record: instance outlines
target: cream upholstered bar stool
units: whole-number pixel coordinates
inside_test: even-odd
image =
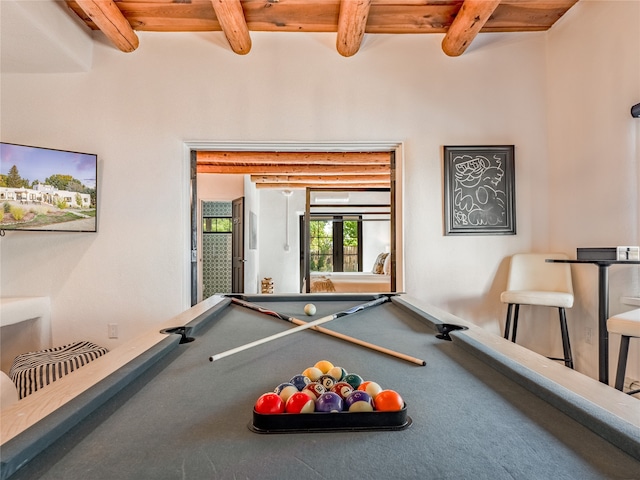
[[[623,390],[630,338],[640,338],[640,308],[609,317],[607,321],[607,329],[609,333],[613,333],[621,335],[621,339],[615,383],[615,388],[621,391]],[[639,393],[640,390],[635,390],[627,393],[632,394]]]
[[[551,358],[555,360],[563,360],[566,366],[570,368],[574,367],[571,351],[565,309],[573,307],[574,298],[570,265],[562,263],[548,263],[546,259],[568,259],[567,255],[559,253],[526,253],[513,255],[511,259],[506,291],[501,294],[501,302],[508,304],[504,335],[504,339],[508,339],[512,320],[513,326],[511,333],[511,341],[515,343],[517,330],[519,310],[520,305],[531,305],[553,307],[558,308],[564,358]]]

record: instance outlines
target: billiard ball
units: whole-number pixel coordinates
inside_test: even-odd
[[[372,381],[366,381],[361,384],[360,385],[357,389],[360,390],[367,392],[374,400],[378,394],[382,391],[382,387],[377,383]]]
[[[354,391],[353,387],[349,384],[345,382],[337,382],[331,389],[331,391],[338,394],[343,400],[347,398],[350,393]]]
[[[269,392],[261,395],[257,400],[254,406],[255,412],[262,414],[274,414],[283,413],[285,409],[285,403],[277,393],[273,392]]]
[[[275,393],[278,394],[283,401],[286,402],[290,396],[294,393],[298,391],[297,387],[291,383],[286,382],[278,385],[274,390]]]
[[[341,367],[337,366],[332,367],[327,373],[333,377],[338,381],[342,381],[347,374],[346,370]]]
[[[323,374],[327,374],[330,369],[334,367],[334,366],[330,361],[326,360],[319,360],[314,366],[322,371]]]
[[[314,400],[309,397],[306,393],[302,392],[296,392],[288,399],[285,405],[285,413],[292,413],[296,414],[301,413],[313,413],[315,409],[315,404]]]
[[[313,382],[317,381],[320,376],[324,374],[323,373],[319,368],[315,367],[309,367],[302,372],[302,374],[306,376]]]
[[[401,410],[404,406],[404,402],[402,398],[396,391],[387,389],[382,391],[376,396],[375,401],[375,406],[376,410],[381,411],[397,411]]]
[[[325,387],[326,390],[331,390],[331,389],[337,382],[335,378],[330,375],[326,374],[324,374],[318,379],[318,383]]]
[[[355,389],[357,389],[363,381],[362,377],[360,375],[356,374],[347,374],[343,380],[344,381],[348,383]]]
[[[317,412],[341,412],[343,409],[343,401],[341,397],[337,394],[333,392],[325,392],[317,398],[315,407]]]
[[[304,387],[302,391],[311,397],[314,401],[321,395],[326,392],[325,387],[321,384],[317,382],[313,382],[308,384]]]
[[[359,390],[354,390],[345,400],[345,405],[347,410],[351,412],[360,411],[373,411],[375,407],[375,403],[369,394],[363,391]]]
[[[313,304],[306,304],[304,307],[304,313],[309,316],[315,315],[316,311],[316,306]]]
[[[311,383],[311,379],[308,377],[304,375],[299,374],[292,377],[289,382],[290,383],[297,387],[297,388],[300,392],[307,384]]]

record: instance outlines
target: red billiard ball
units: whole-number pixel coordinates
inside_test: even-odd
[[[337,394],[344,400],[347,398],[350,393],[354,391],[353,387],[349,384],[345,382],[337,382],[331,389],[331,391]]]
[[[341,397],[337,394],[333,392],[326,392],[319,397],[316,401],[316,411],[323,412],[341,412],[343,409],[343,401]]]
[[[262,414],[274,414],[283,413],[285,410],[285,404],[278,394],[274,392],[265,393],[258,398],[254,406],[255,412]]]
[[[302,392],[310,396],[314,401],[321,395],[326,392],[325,387],[321,384],[317,382],[313,382],[308,384],[303,388]]]
[[[285,412],[297,414],[298,413],[310,413],[314,412],[315,408],[315,404],[314,400],[309,397],[310,396],[303,392],[296,392],[288,399],[285,405]]]

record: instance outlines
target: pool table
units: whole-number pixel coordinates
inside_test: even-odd
[[[424,366],[309,329],[300,331],[210,362],[211,355],[296,327],[277,318],[234,304],[228,296],[215,296],[161,325],[186,328],[154,330],[155,340],[133,355],[107,375],[97,373],[123,355],[116,349],[80,370],[96,382],[70,399],[56,400],[60,405],[18,433],[2,439],[2,478],[21,479],[249,479],[318,478],[477,479],[557,479],[636,478],[640,473],[640,401],[501,338],[448,313],[402,295],[391,295],[386,303],[326,323],[321,326],[426,361]],[[258,433],[252,428],[254,403],[259,396],[323,359],[402,394],[411,423],[407,428]],[[266,295],[242,296],[246,301],[309,322],[373,299],[371,295],[324,294],[287,296]],[[2,411],[3,433],[13,420],[34,414],[20,411],[20,406]],[[73,374],[60,380],[56,399],[73,390]],[[318,309],[314,316],[304,316],[303,306],[313,302]],[[46,393],[41,392],[40,405],[46,404]],[[462,327],[449,332],[443,325]],[[136,348],[129,345],[121,348],[127,353]]]

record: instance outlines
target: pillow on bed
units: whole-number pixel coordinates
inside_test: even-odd
[[[384,268],[384,264],[385,260],[389,254],[387,253],[382,253],[380,254],[379,254],[374,263],[374,265],[372,269],[372,273],[377,274],[383,274]]]
[[[390,254],[388,254],[384,262],[383,269],[383,274],[386,275],[390,275],[391,273],[391,265],[390,267],[391,258]]]

